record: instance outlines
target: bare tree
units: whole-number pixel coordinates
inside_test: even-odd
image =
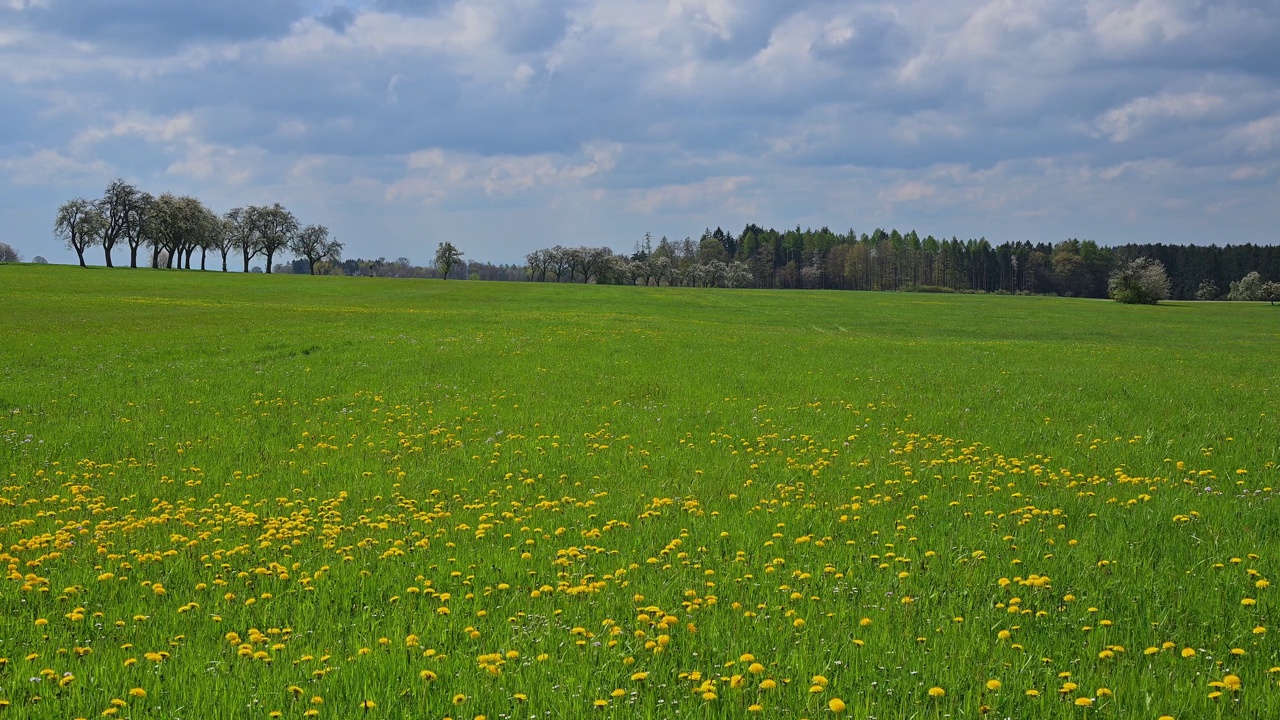
[[[320,225],[308,225],[296,233],[289,244],[289,250],[294,254],[307,260],[310,274],[315,276],[317,263],[325,262],[335,264],[341,262],[341,254],[344,244],[329,238],[329,231],[327,227]],[[407,266],[407,259],[402,258]]]
[[[102,198],[97,201],[97,207],[106,221],[101,237],[101,244],[104,249],[105,263],[107,267],[113,267],[112,256],[112,249],[118,241],[131,235],[131,223],[136,219],[137,213],[136,207],[141,194],[138,189],[118,178],[109,184]]]
[[[130,204],[128,209],[129,215],[125,231],[125,238],[130,250],[130,268],[137,268],[137,257],[139,248],[146,242],[146,225],[150,218],[155,198],[146,192],[138,192]]]
[[[255,224],[255,208],[251,207],[247,208],[240,207],[234,208],[224,216],[224,220],[231,245],[241,253],[243,260],[243,272],[248,273],[251,261],[260,251],[257,241],[257,232]]]
[[[93,202],[83,198],[76,198],[64,204],[59,208],[54,227],[54,235],[63,240],[68,248],[76,251],[81,267],[86,267],[84,253],[87,248],[98,243],[106,224],[106,220]]]
[[[556,245],[548,251],[548,267],[556,274],[556,282],[560,282],[563,275],[566,269],[571,269],[570,262],[571,260],[569,251],[560,245]]]
[[[545,281],[546,274],[549,268],[549,257],[550,251],[546,249],[539,249],[526,255],[526,266],[531,279],[541,281]]]
[[[0,262],[9,262],[13,263],[20,262],[21,258],[18,252],[10,245],[8,243],[0,242]]]
[[[207,249],[219,251],[221,259],[221,272],[228,272],[228,256],[236,247],[233,223],[225,216],[213,218],[216,222],[208,239]]]

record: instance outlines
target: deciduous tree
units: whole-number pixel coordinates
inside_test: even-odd
[[[93,202],[83,198],[76,198],[60,206],[55,220],[54,231],[55,236],[63,240],[68,248],[76,251],[81,267],[86,267],[84,256],[85,250],[99,242],[107,221]]]
[[[317,263],[325,262],[335,264],[341,262],[342,243],[329,239],[329,228],[319,225],[309,225],[296,232],[289,245],[289,249],[293,254],[306,259],[308,264],[310,274],[316,274]]]
[[[434,264],[442,279],[447,279],[449,273],[454,266],[462,262],[463,254],[449,241],[439,243],[434,260]]]

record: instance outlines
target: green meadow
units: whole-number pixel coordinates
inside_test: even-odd
[[[0,638],[0,718],[739,718],[1280,718],[1280,660],[1274,579],[1280,572],[1280,309],[1259,303],[1163,303],[1155,307],[1044,297],[617,287],[574,284],[435,281],[0,265]]]

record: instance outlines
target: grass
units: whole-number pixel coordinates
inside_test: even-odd
[[[139,271],[0,265],[0,549],[9,579],[0,586],[0,698],[15,717],[334,717],[740,717],[756,706],[768,718],[1280,717],[1280,672],[1272,624],[1280,516],[1276,509],[1280,316],[1265,304],[1169,303],[1151,308],[1057,298],[630,288]]]

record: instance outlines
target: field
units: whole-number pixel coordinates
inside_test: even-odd
[[[1150,308],[1059,298],[700,290],[280,276],[0,265],[0,564],[0,718],[739,718],[756,711],[766,718],[1280,718],[1276,577],[1280,574],[1280,309],[1261,304],[1169,303]]]

